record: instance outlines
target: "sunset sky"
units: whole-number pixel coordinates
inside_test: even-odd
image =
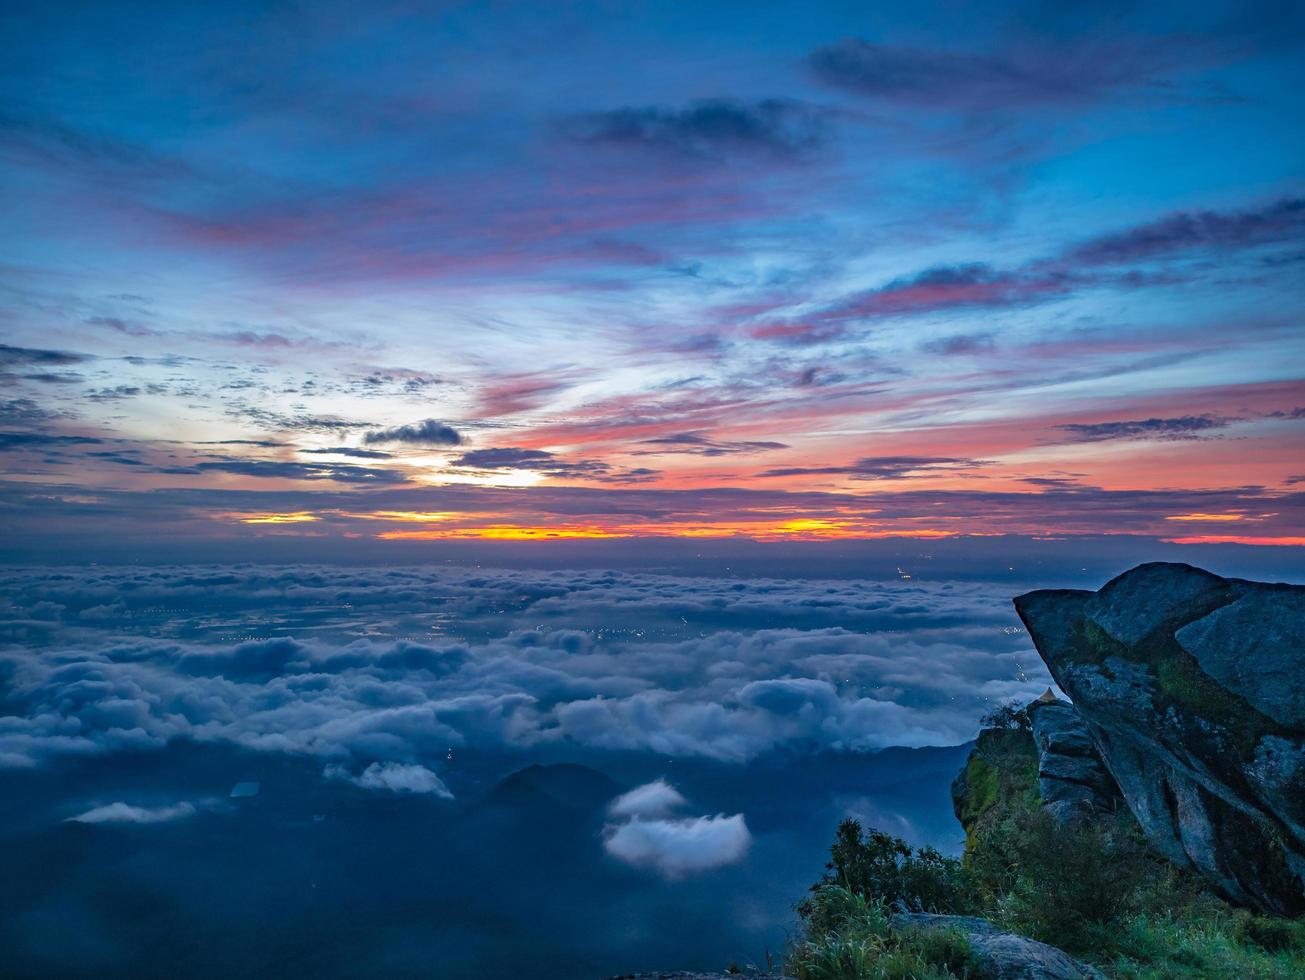
[[[6,205],[0,210],[0,525],[32,555],[43,543],[331,539],[370,541],[642,537],[789,539],[1133,534],[1170,541],[1305,546],[1305,16],[1295,4],[1063,5],[728,3],[152,3],[16,6],[0,16],[0,175]]]

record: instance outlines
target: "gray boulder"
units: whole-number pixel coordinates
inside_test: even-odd
[[[1096,592],[1048,589],[1016,598],[1015,606],[1056,682],[1070,695],[1087,732],[1154,847],[1177,865],[1202,873],[1228,899],[1267,913],[1293,915],[1305,912],[1305,587],[1227,580],[1187,565],[1156,563],[1132,569]],[[1051,740],[1071,745],[1075,736],[1054,735]],[[1071,772],[1048,767],[1048,779]]]
[[[975,917],[913,913],[894,915],[893,924],[900,928],[935,929],[956,929],[965,934],[974,954],[981,980],[1105,980],[1099,971],[1075,959],[1056,947],[1000,930],[987,920]]]
[[[1083,821],[1101,813],[1114,812],[1121,800],[1118,787],[1105,766],[1086,726],[1072,705],[1055,697],[1048,690],[1042,697],[1029,704],[1026,710],[1030,719],[1034,741],[1038,752],[1038,788],[1044,807],[1060,825]]]

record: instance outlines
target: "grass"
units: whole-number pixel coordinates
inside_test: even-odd
[[[788,974],[800,980],[966,980],[977,975],[970,943],[959,930],[926,930],[894,927],[884,902],[839,885],[820,886],[811,899],[813,916],[824,925],[792,948],[787,965]]]

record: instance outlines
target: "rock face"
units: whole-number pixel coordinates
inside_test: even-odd
[[[1070,695],[1090,737],[1154,847],[1175,864],[1198,871],[1230,900],[1268,913],[1294,915],[1305,912],[1305,587],[1224,579],[1187,565],[1158,563],[1138,566],[1097,591],[1051,590],[1030,593],[1015,599],[1015,606],[1056,682]]]
[[[1027,707],[1038,756],[1038,789],[1045,808],[1059,824],[1064,825],[1085,820],[1102,813],[1113,812],[1121,801],[1118,786],[1106,768],[1085,724],[1071,704],[1054,697],[1049,691]]]
[[[982,980],[1103,980],[1101,973],[1052,946],[1000,930],[984,919],[972,917],[917,913],[895,915],[893,921],[894,926],[924,929],[958,929],[966,935],[974,954]]]
[[[971,840],[998,801],[1023,796],[1036,800],[1038,756],[1032,736],[1025,730],[1013,728],[987,728],[981,731],[963,769],[952,783],[951,791],[954,813],[967,834],[967,850]]]

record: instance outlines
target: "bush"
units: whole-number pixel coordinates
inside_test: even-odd
[[[982,717],[980,723],[982,729],[1015,730],[1026,732],[1032,732],[1031,718],[1026,706],[1022,706],[1016,702],[1011,702],[997,707]]]
[[[1072,827],[1059,827],[1044,809],[1020,808],[976,836],[966,862],[973,890],[983,897],[1005,927],[1037,939],[1072,949],[1090,945],[1084,939],[1094,926],[1143,909],[1156,875],[1167,878],[1163,864],[1151,857],[1137,833],[1131,816],[1100,820]]]
[[[790,951],[786,972],[800,980],[961,980],[975,976],[971,947],[963,933],[955,930],[921,930],[893,927],[889,911],[882,900],[874,900],[841,885],[818,886],[805,904],[809,906],[807,937]]]
[[[932,847],[913,848],[900,839],[878,830],[865,832],[857,820],[847,819],[840,823],[825,874],[811,889],[815,894],[830,887],[841,887],[872,901],[879,901],[889,907],[912,911],[956,913],[967,907],[964,877],[960,861],[945,856]],[[821,904],[809,899],[798,905],[799,914],[808,921],[820,913]]]
[[[1083,825],[1062,828],[1028,800],[1003,798],[973,838],[963,863],[848,820],[840,825],[825,873],[799,907],[805,927],[802,941],[791,951],[789,969],[800,980],[907,977],[919,980],[973,976],[968,942],[958,933],[897,929],[890,924],[893,907],[981,915],[1011,931],[1044,941],[1098,964],[1108,976],[1136,980],[1284,980],[1305,977],[1305,922],[1256,915],[1230,906],[1206,890],[1200,880],[1177,869],[1150,852],[1133,818],[1126,812]]]

